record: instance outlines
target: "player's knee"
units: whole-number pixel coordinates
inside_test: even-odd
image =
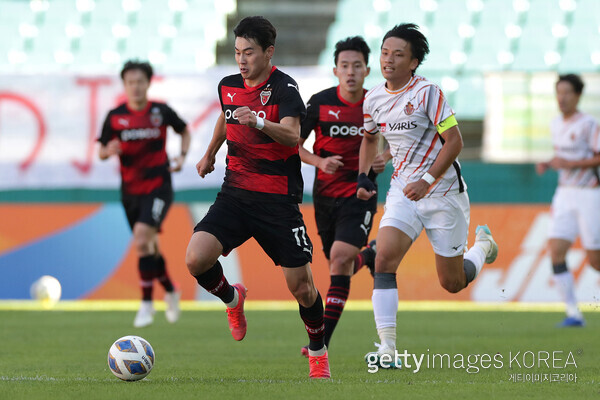
[[[393,257],[389,257],[385,254],[380,254],[379,251],[376,255],[375,264],[375,272],[380,273],[395,273],[397,269],[398,265],[394,261]]]
[[[153,254],[154,246],[154,242],[146,236],[138,235],[134,237],[134,244],[139,255],[141,256],[145,256]]]
[[[447,278],[443,277],[445,278],[440,278],[440,283],[443,288],[450,293],[457,293],[459,292],[465,287],[464,283],[457,279],[453,278]]]
[[[333,255],[330,261],[330,273],[333,275],[346,275],[353,271],[354,265],[354,259],[357,257],[349,257],[346,255]]]
[[[205,258],[199,252],[192,250],[188,249],[186,253],[185,261],[188,269],[191,275],[195,276],[199,275],[203,273],[210,268],[211,265],[207,265]]]

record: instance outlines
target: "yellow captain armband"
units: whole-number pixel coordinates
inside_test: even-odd
[[[442,121],[436,126],[438,134],[439,133],[440,134],[449,129],[452,127],[457,126],[458,124],[454,115],[452,115],[443,121]]]

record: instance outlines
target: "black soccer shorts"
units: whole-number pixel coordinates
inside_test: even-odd
[[[291,268],[300,267],[312,261],[313,246],[306,230],[302,215],[297,204],[281,202],[264,202],[242,199],[229,194],[219,193],[215,202],[209,209],[207,215],[194,227],[194,232],[203,231],[210,233],[216,237],[223,246],[223,254],[226,255],[231,251],[253,237],[276,265]]]
[[[352,245],[361,248],[367,244],[369,235],[373,222],[373,218],[377,210],[377,199],[375,195],[367,201],[359,199],[355,196],[344,198],[327,198],[323,197],[314,199],[315,216],[318,232],[321,238],[324,253],[327,259],[330,259],[330,252],[334,241],[341,241]]]
[[[129,224],[132,230],[135,222],[141,222],[154,227],[160,231],[161,226],[173,201],[173,192],[171,188],[162,188],[146,195],[135,195],[123,193],[121,199],[127,218]]]

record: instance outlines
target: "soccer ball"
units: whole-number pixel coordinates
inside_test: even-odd
[[[60,282],[55,278],[48,275],[44,275],[37,280],[31,285],[30,292],[31,296],[33,299],[41,301],[44,306],[48,308],[52,306],[60,300],[62,291]]]
[[[149,374],[153,367],[155,359],[155,354],[151,345],[144,339],[138,336],[124,336],[113,343],[108,352],[108,365],[112,373],[117,377],[126,381],[135,381],[143,379]]]

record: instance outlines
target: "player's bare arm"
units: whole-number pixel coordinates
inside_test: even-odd
[[[215,158],[217,153],[225,141],[226,139],[226,126],[224,113],[222,111],[215,125],[213,136],[205,154],[200,161],[195,165],[199,176],[203,178],[214,170]]]
[[[569,169],[588,168],[592,168],[600,166],[600,153],[596,153],[593,157],[585,159],[577,160],[568,160],[559,157],[555,157],[547,163],[548,167],[554,169]]]
[[[323,158],[307,150],[304,146],[306,139],[300,137],[299,142],[299,154],[302,161],[307,164],[312,165],[320,169],[325,173],[330,174],[334,174],[338,168],[343,167],[342,156],[340,155],[335,155]]]
[[[447,169],[451,166],[461,152],[463,145],[462,137],[458,126],[453,126],[440,134],[445,141],[435,161],[432,166],[427,172],[436,179],[444,174]],[[417,181],[407,184],[403,191],[406,197],[411,200],[417,201],[423,198],[427,193],[431,185],[424,178]]]
[[[275,141],[285,146],[293,147],[298,144],[300,136],[300,117],[285,117],[278,123],[264,119],[264,126],[261,130]],[[251,111],[249,107],[241,107],[235,110],[235,116],[240,124],[246,125],[253,128],[256,128],[257,122],[257,116]]]
[[[117,155],[121,153],[120,140],[115,138],[110,141],[105,145],[101,144],[99,151],[99,157],[101,160],[105,160],[114,155]]]
[[[357,197],[363,200],[367,200],[376,194],[376,190],[363,187],[361,187],[361,180],[365,178],[371,168],[377,154],[377,150],[379,139],[379,133],[374,135],[370,134],[365,134],[361,143],[359,155],[359,179],[357,193]]]
[[[169,169],[170,172],[177,172],[181,171],[186,156],[189,150],[190,145],[191,141],[191,134],[187,126],[181,134],[181,150],[180,155],[173,158],[171,167]]]
[[[390,150],[388,146],[382,153],[381,153],[376,156],[373,162],[372,167],[373,171],[378,174],[383,173],[386,165],[389,160],[392,159],[391,151]]]

